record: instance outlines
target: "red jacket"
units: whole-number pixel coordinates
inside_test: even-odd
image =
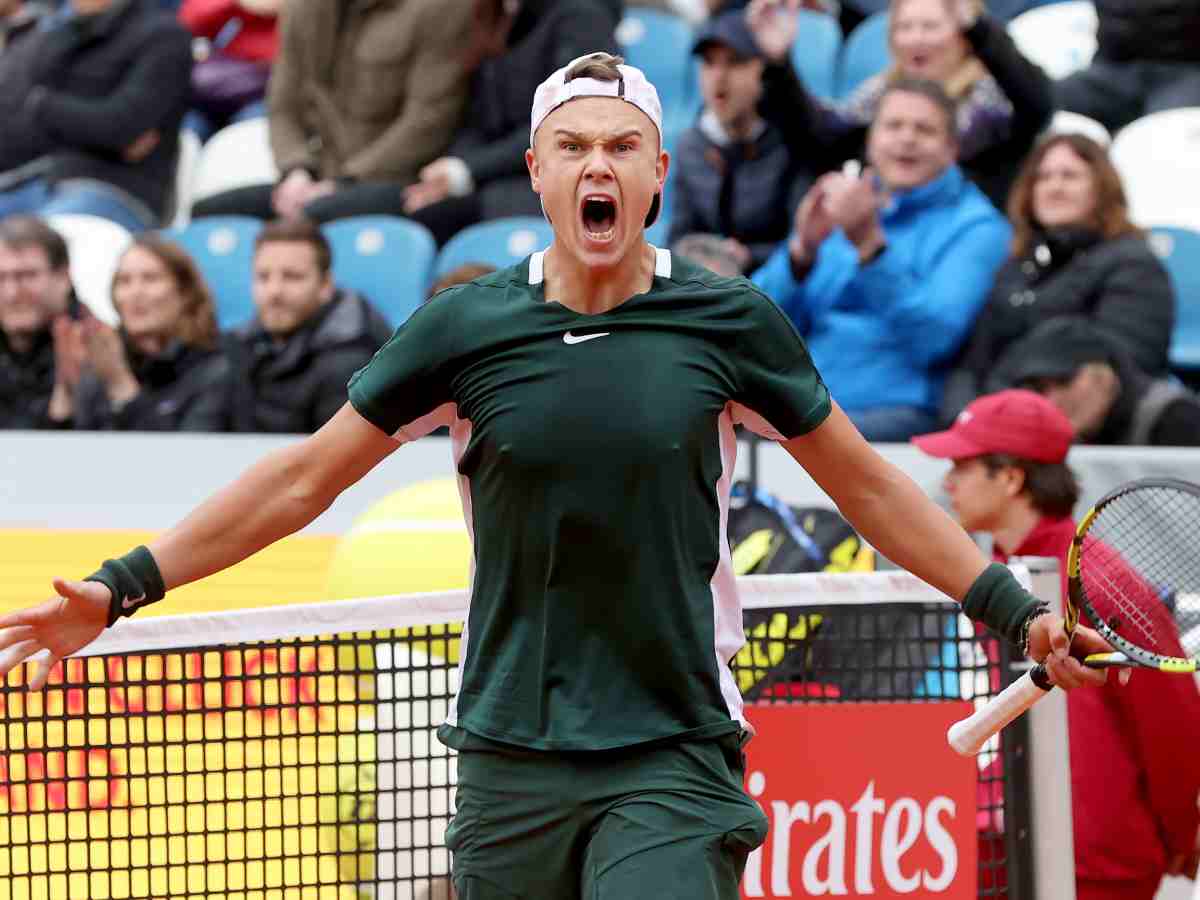
[[[1128,685],[1119,687],[1114,676],[1105,688],[1073,690],[1068,699],[1074,840],[1077,878],[1093,880],[1157,879],[1164,873],[1169,856],[1191,852],[1200,823],[1196,800],[1200,792],[1200,756],[1193,751],[1200,743],[1200,693],[1194,678],[1137,669]],[[1066,558],[1076,526],[1070,519],[1042,519],[1013,555],[1059,557],[1066,595]]]
[[[231,22],[239,20],[236,33],[222,49],[225,54],[234,58],[255,61],[270,62],[274,60],[278,45],[277,18],[260,16],[250,12],[233,0],[183,0],[178,15],[181,22],[197,37],[203,37],[213,40]]]

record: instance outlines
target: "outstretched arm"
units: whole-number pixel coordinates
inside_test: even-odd
[[[828,419],[809,434],[787,441],[783,447],[800,463],[862,536],[886,557],[954,599],[962,599],[989,562],[961,526],[932,501],[902,470],[888,462],[861,435],[836,404]]]
[[[325,510],[341,492],[359,480],[399,445],[346,404],[327,424],[305,440],[274,451],[247,469],[241,476],[201,504],[183,520],[148,545],[169,590],[230,567],[276,541],[303,528]]]
[[[862,536],[889,559],[960,602],[987,576],[988,561],[959,525],[937,506],[905,473],[882,457],[861,435],[836,404],[827,419],[813,431],[784,443],[784,447],[808,472]],[[1052,682],[1066,688],[1105,683],[1106,671],[1086,669],[1069,651],[1072,647],[1060,616],[1042,615],[1030,624],[1030,656],[1045,663]],[[1104,652],[1109,646],[1092,630],[1078,626],[1073,637],[1074,653]],[[1010,597],[1013,585],[1001,586]]]
[[[368,422],[347,403],[328,424],[308,438],[267,455],[148,546],[166,589],[183,585],[229,567],[311,522],[344,490],[358,480],[399,446],[392,438]],[[112,592],[102,582],[53,580],[57,596],[37,606],[0,617],[0,679],[29,656],[47,650],[28,686],[35,691],[43,686],[51,666],[94,640],[107,625]]]

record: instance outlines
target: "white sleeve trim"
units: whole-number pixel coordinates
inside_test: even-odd
[[[457,403],[449,402],[443,404],[427,414],[400,427],[392,436],[398,442],[402,444],[416,440],[430,433],[440,426],[452,426],[457,418]]]
[[[785,441],[789,439],[762,416],[745,406],[735,402],[730,402],[730,411],[733,422],[737,425],[742,425],[763,438],[775,441]]]

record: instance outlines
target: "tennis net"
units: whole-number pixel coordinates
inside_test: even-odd
[[[244,900],[438,900],[452,897],[444,835],[453,807],[455,756],[434,737],[455,692],[465,592],[447,592],[123,621],[76,657],[57,667],[43,692],[26,693],[21,670],[8,675],[0,711],[0,900],[163,897]],[[1007,647],[973,627],[946,598],[903,572],[842,575],[752,576],[739,579],[748,642],[731,667],[750,708],[951,704],[953,717],[999,690],[1008,667]],[[974,845],[957,848],[953,859],[971,859],[978,896],[1005,896],[1015,858],[1011,798],[1022,789],[998,739],[971,765],[974,796],[960,798]],[[745,896],[775,896],[782,845],[774,838],[762,852],[775,854],[771,879],[761,858]],[[902,852],[911,830],[902,811],[876,824]],[[817,853],[811,878],[836,879],[837,860]]]

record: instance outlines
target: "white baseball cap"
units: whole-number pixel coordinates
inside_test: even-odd
[[[622,78],[610,81],[578,76],[567,81],[567,74],[576,64],[601,54],[589,52],[556,71],[535,90],[531,115],[530,142],[532,147],[535,134],[542,121],[557,107],[573,99],[581,97],[611,97],[625,100],[638,108],[649,117],[662,137],[662,110],[657,91],[640,69],[623,63],[617,66]]]
[[[577,63],[603,54],[593,52],[577,58],[555,72],[537,87],[535,92],[531,114],[530,143],[532,148],[536,131],[544,119],[560,105],[578,97],[611,97],[624,100],[634,105],[649,117],[658,131],[661,145],[662,139],[662,112],[657,90],[640,69],[623,63],[618,66],[621,78],[610,81],[584,77],[567,78],[567,74]],[[647,228],[656,221],[661,210],[662,196],[656,193],[645,222]]]

